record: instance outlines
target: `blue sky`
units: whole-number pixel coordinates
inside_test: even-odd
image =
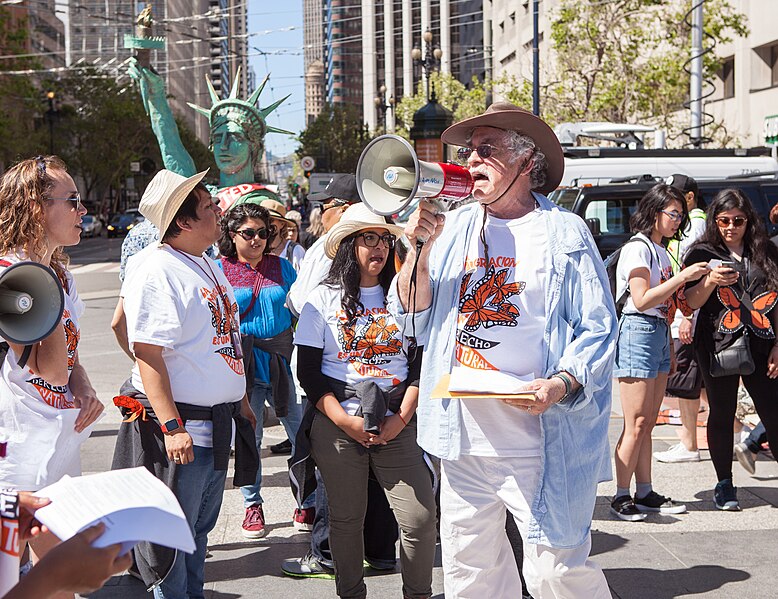
[[[249,61],[255,72],[258,84],[269,73],[270,79],[259,100],[260,106],[264,107],[291,93],[291,97],[267,118],[269,125],[298,133],[304,128],[305,107],[302,47],[303,43],[302,0],[250,0],[248,4],[248,27],[249,33],[248,44]],[[280,134],[268,134],[266,141],[267,148],[277,157],[294,152],[298,145],[293,137]]]

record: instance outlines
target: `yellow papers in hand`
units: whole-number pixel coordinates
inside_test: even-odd
[[[462,390],[451,390],[451,374],[444,374],[435,386],[431,394],[431,398],[442,399],[486,399],[490,398],[495,399],[535,399],[535,391],[518,391],[513,393],[499,392],[466,391]]]

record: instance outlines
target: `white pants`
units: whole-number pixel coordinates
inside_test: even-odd
[[[511,511],[524,542],[524,575],[529,591],[535,599],[610,599],[611,595],[602,571],[589,557],[591,538],[573,549],[557,549],[549,546],[527,543],[530,506],[539,481],[540,457],[508,458],[479,457],[464,455],[455,461],[442,460],[441,495],[441,541],[446,599],[521,598],[521,584],[513,553],[505,531],[505,509]]]

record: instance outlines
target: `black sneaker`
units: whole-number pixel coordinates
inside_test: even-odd
[[[287,575],[297,577],[331,579],[335,579],[334,569],[326,566],[319,561],[310,552],[301,558],[284,560],[282,563],[282,571]]]
[[[623,495],[616,498],[612,501],[610,511],[619,518],[626,521],[640,521],[645,520],[646,515],[637,509],[630,495]]]
[[[718,482],[714,490],[714,502],[717,509],[725,511],[740,511],[740,507],[737,498],[737,490],[732,484],[732,479],[725,479]]]
[[[651,490],[649,494],[642,498],[635,497],[634,502],[636,508],[642,512],[657,512],[661,514],[678,514],[685,513],[687,510],[684,504],[674,501]]]
[[[291,441],[288,439],[280,443],[270,446],[270,450],[272,454],[286,455],[291,454],[292,450],[292,446]]]

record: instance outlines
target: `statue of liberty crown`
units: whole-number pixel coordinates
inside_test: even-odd
[[[266,117],[290,96],[289,95],[264,108],[259,108],[257,101],[269,78],[268,74],[258,88],[245,100],[238,98],[238,92],[241,73],[239,66],[228,99],[221,100],[216,92],[210,79],[206,76],[206,80],[212,103],[211,109],[204,108],[191,103],[187,103],[192,108],[209,119],[209,124],[212,130],[219,119],[239,121],[243,126],[248,137],[263,139],[266,133],[282,133],[294,136],[293,132],[266,125]]]

